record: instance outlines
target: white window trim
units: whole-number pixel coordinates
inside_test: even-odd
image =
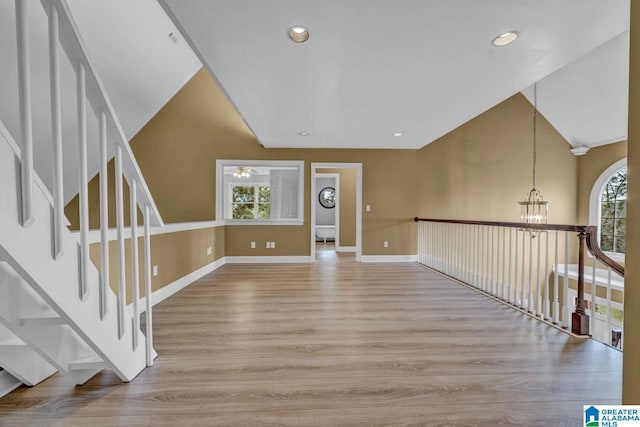
[[[589,224],[598,226],[598,242],[599,240],[599,234],[601,218],[600,215],[600,201],[602,190],[611,177],[618,171],[627,167],[627,158],[623,158],[610,166],[600,175],[593,185],[590,196],[589,213]],[[625,258],[624,254],[605,252],[606,255],[612,259],[619,262],[624,262]]]
[[[225,225],[265,225],[300,226],[304,224],[304,181],[305,177],[304,166],[304,161],[276,160],[216,160],[216,186],[215,209],[215,216],[216,220],[223,221]],[[282,220],[274,219],[252,219],[225,219],[224,208],[226,204],[223,197],[226,192],[223,188],[225,166],[239,166],[237,165],[248,166],[265,167],[269,166],[278,167],[298,167],[300,172],[300,184],[298,187],[298,218]]]

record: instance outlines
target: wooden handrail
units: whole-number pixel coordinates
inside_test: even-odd
[[[579,225],[551,224],[533,224],[514,222],[481,221],[460,220],[423,218],[415,217],[414,222],[434,222],[456,224],[478,225],[493,226],[497,226],[509,228],[514,228],[530,230],[547,230],[558,231],[583,232],[588,232],[589,226]]]
[[[620,264],[609,257],[602,251],[598,243],[597,235],[598,233],[596,226],[590,226],[588,227],[586,244],[591,254],[598,260],[609,267],[621,276],[624,277],[625,267]]]

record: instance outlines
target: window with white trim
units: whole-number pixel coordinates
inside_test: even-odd
[[[591,192],[590,223],[598,226],[598,235],[600,248],[615,259],[623,260],[626,246],[626,222],[627,177],[626,158],[609,167],[598,179]]]
[[[268,224],[299,225],[303,223],[304,181],[304,161],[255,161],[233,160],[218,160],[216,166],[217,183],[216,188],[216,219],[223,219],[229,224]]]

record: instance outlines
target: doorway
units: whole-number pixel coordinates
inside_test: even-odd
[[[321,252],[322,259],[326,258],[330,251],[335,256],[337,252],[355,253],[355,261],[361,261],[362,223],[362,163],[312,163],[311,168],[311,258],[314,263],[317,259],[316,252]]]

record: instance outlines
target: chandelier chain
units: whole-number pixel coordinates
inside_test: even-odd
[[[533,126],[533,165],[532,178],[533,188],[536,189],[536,159],[537,155],[536,148],[536,130],[537,108],[537,83],[534,83],[534,103]]]

